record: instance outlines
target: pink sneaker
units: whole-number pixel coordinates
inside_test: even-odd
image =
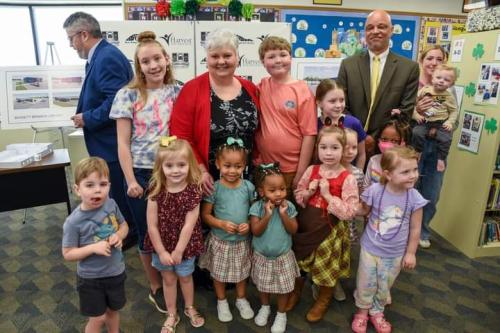
[[[378,314],[371,316],[370,317],[370,321],[374,327],[377,333],[389,333],[392,331],[392,327],[390,323],[386,320],[383,313],[378,313]]]
[[[353,320],[351,326],[352,331],[356,333],[366,333],[367,328],[368,316],[365,314],[358,313],[354,314]]]

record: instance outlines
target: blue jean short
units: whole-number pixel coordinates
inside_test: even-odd
[[[160,260],[158,255],[154,252],[152,255],[152,266],[159,271],[170,271],[175,272],[178,276],[183,277],[189,276],[193,273],[195,266],[194,262],[195,262],[196,257],[191,258],[183,260],[180,264],[176,265],[163,265]]]

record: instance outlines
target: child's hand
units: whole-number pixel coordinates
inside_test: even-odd
[[[453,127],[450,123],[445,122],[445,124],[444,122],[442,126],[446,131],[450,132],[453,128]]]
[[[234,234],[238,232],[238,225],[230,221],[224,220],[226,221],[222,221],[222,229],[226,232],[230,234]]]
[[[267,201],[266,201],[264,206],[265,210],[265,215],[270,216],[272,215],[272,212],[274,208],[274,204],[269,200]]]
[[[109,245],[119,249],[123,248],[122,247],[122,241],[121,237],[120,237],[115,233],[108,238]]]
[[[111,256],[111,247],[108,241],[106,240],[102,240],[94,244],[93,252],[97,255],[110,256]]]
[[[159,253],[159,258],[162,265],[170,266],[174,265],[174,262],[170,254],[166,251],[160,254]]]
[[[248,223],[243,223],[238,225],[238,234],[243,235],[247,235],[249,233],[250,229],[250,227]]]
[[[314,180],[313,180],[309,183],[308,190],[311,192],[316,191],[319,185],[319,181],[320,180],[316,179]]]
[[[286,214],[288,208],[288,204],[287,200],[283,200],[279,207],[279,210],[280,214]]]
[[[415,254],[410,254],[408,253],[404,255],[402,263],[403,269],[408,269],[410,270],[415,268],[416,264],[416,258]]]
[[[182,260],[182,252],[178,250],[174,250],[171,254],[172,260],[173,260],[173,264],[176,265],[180,264]]]
[[[419,114],[416,114],[413,116],[415,120],[418,124],[420,124],[424,123],[425,119],[425,117]]]
[[[330,185],[327,179],[321,179],[319,183],[320,190],[323,197],[330,195],[330,188],[329,190]]]

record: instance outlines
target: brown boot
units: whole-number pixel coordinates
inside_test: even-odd
[[[307,314],[306,319],[310,322],[316,322],[321,320],[328,309],[331,300],[333,295],[334,288],[321,286],[320,285],[319,290],[318,298],[317,299]]]
[[[299,301],[301,296],[301,293],[305,282],[305,278],[299,277],[295,279],[295,284],[294,289],[289,295],[285,310],[285,312],[287,312],[293,309]]]

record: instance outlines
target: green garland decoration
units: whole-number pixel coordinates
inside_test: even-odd
[[[240,17],[241,15],[243,4],[238,0],[231,0],[228,6],[228,10],[230,15],[236,17]]]
[[[171,6],[170,11],[172,16],[182,16],[186,14],[185,4],[184,0],[172,0],[171,2]]]
[[[190,15],[195,16],[200,6],[197,1],[198,0],[187,0],[185,4],[185,11],[187,15]]]
[[[244,3],[242,7],[241,14],[246,20],[250,20],[252,17],[254,10],[254,5],[250,3]]]
[[[196,0],[196,2],[200,5],[201,5],[205,4],[207,0]]]

